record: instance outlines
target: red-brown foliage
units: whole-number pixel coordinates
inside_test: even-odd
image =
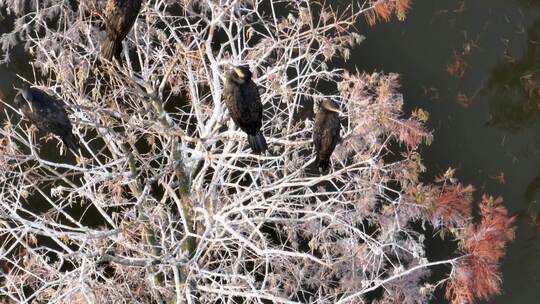
[[[405,18],[406,13],[410,7],[412,1],[408,0],[387,0],[385,1],[374,1],[373,10],[367,12],[366,15],[367,22],[371,25],[374,25],[378,20],[382,20],[386,22],[390,20],[394,13],[401,21]]]
[[[472,193],[475,189],[471,185],[465,186],[459,184],[444,187],[438,197],[434,201],[434,210],[432,210],[432,221],[434,224],[437,220],[441,220],[445,227],[453,227],[460,226],[470,218],[471,214],[471,209]]]
[[[428,139],[431,140],[431,135],[425,128],[422,122],[414,117],[410,118],[399,123],[397,132],[399,141],[404,143],[410,149],[415,149],[421,144],[424,139]]]
[[[446,290],[445,296],[454,304],[471,303],[476,299],[488,299],[489,297],[500,293],[501,287],[501,280],[498,265],[499,260],[504,254],[504,250],[506,243],[514,238],[514,229],[512,225],[514,218],[508,216],[507,210],[502,205],[502,198],[493,199],[492,197],[484,196],[480,206],[480,211],[482,218],[480,225],[467,228],[461,245],[464,255],[456,264]]]
[[[390,2],[380,2],[382,3],[378,3],[374,6],[374,10],[377,15],[377,17],[385,21],[389,21],[391,17],[393,10],[393,9]]]
[[[403,14],[403,15],[410,9],[411,5],[411,0],[396,0],[395,3],[396,11],[398,15]]]

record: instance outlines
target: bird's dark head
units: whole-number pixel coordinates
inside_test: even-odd
[[[239,66],[234,68],[231,72],[230,76],[232,79],[234,81],[241,84],[245,82],[250,80],[252,76],[252,74],[248,66]]]
[[[337,112],[335,113],[341,114],[341,112],[338,105],[333,101],[329,99],[325,99],[320,105],[321,109],[332,112]]]

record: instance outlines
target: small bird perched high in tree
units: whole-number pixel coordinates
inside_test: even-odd
[[[107,0],[105,11],[105,23],[107,35],[106,39],[102,42],[101,53],[103,58],[110,60],[114,57],[120,61],[120,58],[122,50],[122,42],[128,34],[136,20],[141,8],[141,0]]]
[[[267,148],[267,143],[261,131],[263,113],[263,109],[257,85],[252,80],[252,74],[247,66],[235,67],[227,76],[224,85],[223,95],[225,102],[233,120],[248,136],[248,140],[251,150],[256,154],[260,154],[265,152]]]
[[[340,129],[341,127],[339,119],[340,110],[336,103],[327,99],[321,103],[320,108],[315,118],[315,122],[313,128],[313,140],[319,162],[319,167],[322,172],[326,172],[328,169],[330,157],[340,139]]]
[[[41,90],[36,88],[22,88],[16,96],[14,101],[14,105],[22,110],[23,115],[41,131],[52,133],[60,137],[64,144],[75,153],[80,149],[76,139],[72,132],[72,126],[64,107],[64,103]]]

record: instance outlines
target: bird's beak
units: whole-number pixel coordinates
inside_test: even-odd
[[[340,110],[340,109],[336,107],[329,105],[331,106],[326,106],[325,108],[330,111],[335,112],[341,115],[343,114]]]
[[[245,78],[245,75],[240,68],[235,68],[234,70],[237,75],[241,78]]]

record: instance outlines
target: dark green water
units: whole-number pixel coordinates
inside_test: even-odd
[[[532,218],[539,213],[540,183],[540,89],[535,94],[534,79],[540,79],[540,1],[532,2],[509,0],[473,1],[425,0],[413,3],[412,9],[404,22],[392,22],[369,27],[362,23],[357,28],[367,38],[352,55],[349,64],[368,71],[396,72],[402,74],[402,89],[406,103],[406,114],[419,107],[430,112],[429,127],[434,131],[435,139],[432,145],[423,149],[423,155],[428,171],[424,177],[427,182],[449,167],[457,168],[457,176],[462,182],[476,185],[479,198],[481,192],[503,196],[509,209],[517,218],[516,240],[510,245],[502,266],[505,292],[488,303],[537,303],[540,292],[540,229],[535,228]],[[9,65],[0,66],[0,98],[13,99],[13,85],[20,86],[15,74],[20,73],[31,78],[30,70],[21,56],[16,56]],[[467,65],[461,77],[450,76],[446,67],[455,61],[454,53]],[[5,31],[5,24],[0,23],[0,33]],[[504,184],[499,176],[504,175]]]
[[[405,99],[406,114],[419,106],[430,113],[429,127],[434,131],[434,143],[423,149],[422,155],[427,166],[426,181],[450,167],[457,168],[457,176],[462,182],[476,185],[478,198],[481,192],[503,196],[509,211],[517,217],[516,239],[510,246],[502,265],[504,285],[502,294],[487,303],[540,303],[540,229],[535,228],[532,218],[538,214],[540,193],[540,92],[535,90],[534,81],[540,78],[540,2],[490,0],[486,1],[415,1],[405,21],[379,24],[372,28],[362,24],[359,31],[368,38],[352,55],[352,62],[362,70],[396,72],[402,75],[402,89]],[[447,66],[455,61],[454,52],[468,65],[461,78],[448,75]],[[458,102],[458,94],[467,95]],[[531,81],[527,81],[526,75],[532,75]],[[500,177],[504,173],[504,184]]]

